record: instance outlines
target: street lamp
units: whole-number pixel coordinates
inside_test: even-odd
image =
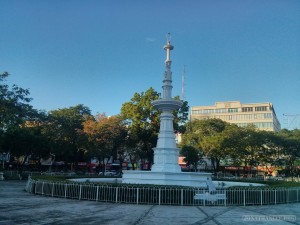
[[[2,167],[3,165],[3,171],[5,167],[4,165],[4,161],[6,157],[6,153],[4,151],[2,154],[2,165],[3,163]]]
[[[104,176],[106,176],[106,165],[108,161],[108,158],[104,158],[104,163],[105,167]]]

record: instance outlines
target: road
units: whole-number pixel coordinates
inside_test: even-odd
[[[119,204],[77,200],[39,196],[28,193],[24,191],[26,181],[0,181],[0,225],[9,225],[32,224],[36,225],[45,224],[71,224],[124,225],[174,225],[188,224],[195,225],[202,224],[209,225],[262,224],[279,225],[300,224],[300,204],[290,204],[266,206],[226,207],[222,207],[208,206],[204,207],[194,206],[170,206],[123,204]]]

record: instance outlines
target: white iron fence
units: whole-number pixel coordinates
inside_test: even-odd
[[[88,200],[106,202],[140,204],[167,205],[198,205],[233,206],[260,205],[265,205],[300,202],[300,187],[290,188],[282,188],[272,189],[264,188],[232,189],[218,189],[212,193],[208,193],[208,190],[193,188],[157,187],[143,187],[121,186],[114,186],[99,184],[65,183],[61,182],[41,181],[33,180],[29,178],[26,185],[25,190],[30,193],[54,197],[59,197],[83,200]]]

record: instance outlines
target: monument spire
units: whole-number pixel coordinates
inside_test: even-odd
[[[181,170],[178,164],[178,149],[176,145],[173,123],[174,117],[172,113],[173,110],[178,110],[182,105],[182,101],[173,99],[172,96],[172,77],[171,66],[170,51],[174,49],[174,45],[171,45],[170,38],[170,33],[168,33],[167,38],[167,42],[164,46],[164,50],[166,51],[166,58],[165,63],[166,67],[164,76],[163,85],[162,87],[163,91],[162,99],[156,100],[151,103],[157,109],[162,112],[160,118],[160,131],[158,137],[157,145],[154,149],[154,164],[151,171],[164,172],[180,172]]]
[[[167,36],[167,42],[165,46],[164,44],[164,49],[166,52],[166,56],[165,65],[166,67],[165,72],[165,76],[163,82],[163,97],[161,98],[166,99],[170,99],[172,96],[172,77],[171,66],[170,51],[174,49],[174,47],[175,46],[171,45],[170,39],[170,33],[168,33]]]
[[[189,172],[182,173],[181,168],[178,163],[179,151],[176,145],[173,123],[174,119],[173,112],[177,110],[182,106],[183,101],[172,98],[172,78],[170,52],[175,48],[171,44],[170,32],[167,35],[167,42],[164,46],[164,50],[166,51],[166,58],[165,63],[166,67],[162,86],[163,92],[162,98],[151,102],[152,106],[161,112],[160,119],[160,128],[156,148],[153,148],[154,154],[154,163],[150,171],[123,171],[122,183],[129,183],[152,184],[171,185],[178,185],[202,187],[207,187],[207,183],[211,180],[211,174],[201,173],[187,173]]]

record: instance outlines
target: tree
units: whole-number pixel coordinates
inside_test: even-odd
[[[110,158],[111,156],[115,159],[119,158],[120,159],[123,154],[123,147],[127,133],[127,129],[121,117],[117,115],[116,116],[106,117],[104,113],[95,117],[89,117],[84,123],[84,132],[87,134],[89,142],[89,153],[91,156],[95,156],[104,163],[104,158]]]
[[[222,145],[222,150],[223,148],[226,155],[224,159],[227,165],[239,166],[240,165],[244,162],[244,156],[245,152],[244,151],[245,147],[244,142],[241,141],[244,137],[245,136],[242,128],[234,124],[227,124],[226,128],[224,131],[224,139]]]
[[[183,145],[181,148],[180,153],[181,155],[185,157],[184,160],[184,162],[188,163],[186,164],[193,167],[195,171],[197,171],[198,162],[201,160],[203,155],[201,151],[192,146]]]
[[[287,164],[288,172],[292,175],[294,175],[295,171],[295,165],[296,161],[300,159],[300,131],[299,129],[291,130],[283,129],[277,134],[283,139],[281,144],[282,148],[282,155],[284,159],[286,166]]]
[[[143,161],[148,160],[150,163],[153,162],[153,152],[152,148],[156,145],[157,137],[159,130],[159,117],[160,113],[151,105],[151,102],[159,98],[159,93],[154,90],[153,88],[149,88],[146,92],[139,93],[135,93],[131,101],[123,104],[121,110],[121,115],[123,119],[127,122],[129,129],[129,133],[127,143],[127,147],[128,154],[132,157],[139,159]]]
[[[87,141],[87,137],[83,131],[83,123],[91,114],[89,108],[81,104],[75,106],[56,110],[50,111],[48,117],[48,121],[44,124],[43,128],[43,132],[47,137],[51,143],[51,152],[56,155],[56,159],[61,160],[72,162],[78,161],[78,152],[82,150],[85,146]]]
[[[254,125],[250,125],[246,127],[235,127],[231,125],[225,131],[226,137],[223,143],[229,158],[235,165],[240,165],[249,166],[250,169],[254,166],[264,165],[268,170],[268,165],[273,164],[274,158],[274,149],[271,145],[272,136],[270,132],[262,131],[258,130]],[[248,170],[249,174],[252,170]]]
[[[13,156],[24,156],[26,157],[33,152],[37,153],[39,155],[43,155],[44,143],[45,143],[38,127],[41,121],[45,118],[45,114],[35,109],[29,104],[32,100],[29,96],[30,94],[28,89],[23,89],[15,84],[11,87],[5,82],[9,75],[6,71],[0,75],[0,151],[8,151]]]
[[[27,123],[18,129],[14,129],[14,130],[6,134],[5,138],[4,147],[9,151],[11,155],[18,158],[23,157],[24,159],[22,163],[17,166],[21,168],[25,167],[25,162],[30,157],[38,162],[36,166],[39,166],[40,159],[45,157],[49,157],[50,151],[50,144],[47,139],[42,132],[42,125],[36,121],[33,123]]]
[[[21,88],[14,84],[11,89],[8,84],[4,83],[9,75],[6,71],[5,73],[0,74],[0,110],[1,108],[0,115],[0,132],[4,132],[8,130],[16,128],[20,124],[24,122],[24,120],[30,115],[28,115],[32,108],[28,103],[32,100],[29,96],[29,90]]]
[[[283,142],[283,140],[280,136],[273,132],[263,131],[259,131],[261,136],[264,140],[262,151],[259,151],[259,158],[258,160],[260,165],[265,167],[265,168],[268,172],[269,173],[270,173],[274,170],[271,170],[272,167],[276,167],[283,166],[284,162],[282,158],[282,148],[281,146]]]
[[[243,153],[244,157],[243,156],[245,166],[249,166],[250,168],[249,172],[251,173],[251,169],[252,167],[264,164],[265,165],[271,163],[272,163],[272,149],[267,147],[267,144],[269,140],[266,132],[258,130],[255,126],[248,126],[242,129],[244,129],[244,135],[243,139],[241,139],[244,145]]]
[[[206,120],[196,120],[190,121],[187,125],[186,131],[182,138],[183,145],[190,145],[196,148],[203,150],[205,156],[207,156],[211,160],[214,171],[217,172],[219,169],[220,164],[220,160],[225,158],[226,156],[223,146],[223,142],[225,137],[223,132],[228,124],[220,119],[208,119]]]
[[[187,101],[183,101],[183,105],[179,108],[178,112],[176,111],[173,112],[174,118],[174,129],[175,133],[181,133],[181,134],[185,133],[186,127],[186,121],[188,121],[189,109],[188,103]],[[173,99],[180,100],[179,97],[179,96],[175,96],[175,98]]]
[[[158,136],[160,124],[160,116],[161,112],[158,111],[151,105],[152,101],[159,99],[160,94],[153,89],[154,88],[150,88],[145,92],[139,93],[135,93],[130,102],[127,102],[122,105],[121,111],[121,115],[123,119],[127,122],[129,129],[129,133],[127,139],[127,150],[130,157],[150,162],[150,164],[153,163],[153,148],[156,144]],[[184,129],[183,123],[187,120],[188,110],[188,106],[186,101],[183,105],[179,111],[174,113],[174,127],[176,131],[180,131]]]

